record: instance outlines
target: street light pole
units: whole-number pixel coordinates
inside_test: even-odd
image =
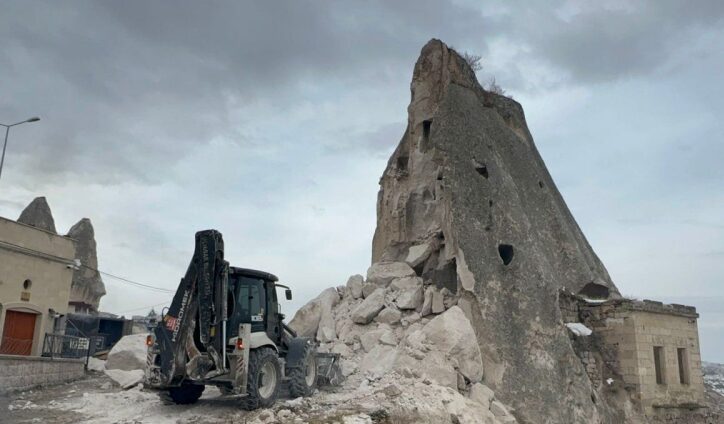
[[[3,168],[6,149],[8,138],[10,128],[24,123],[35,122],[41,119],[38,117],[30,117],[32,118],[13,124],[0,124],[0,126],[4,126],[6,129],[5,137],[3,146],[2,155],[0,159],[0,176],[1,178]]]

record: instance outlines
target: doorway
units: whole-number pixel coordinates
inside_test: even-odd
[[[2,337],[0,344],[0,354],[19,355],[24,355],[28,356],[31,354],[36,320],[37,314],[8,310],[6,314]]]

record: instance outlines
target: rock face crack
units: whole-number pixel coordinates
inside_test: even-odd
[[[598,293],[621,297],[606,270],[589,245],[562,198],[536,148],[526,124],[522,107],[515,100],[483,90],[465,60],[439,40],[431,40],[422,50],[413,74],[407,128],[380,181],[377,209],[377,224],[372,247],[372,262],[409,262],[423,282],[424,308],[446,308],[457,303],[473,325],[485,369],[484,380],[507,405],[512,405],[520,422],[539,422],[542,416],[549,422],[615,422],[616,412],[604,402],[594,402],[598,388],[593,386],[572,348],[558,309],[558,291],[564,287],[577,292],[595,280]]]

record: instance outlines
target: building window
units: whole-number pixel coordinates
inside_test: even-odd
[[[26,279],[23,283],[23,288],[24,290],[28,290],[30,289],[32,285],[32,281],[30,279]]]
[[[689,385],[689,377],[688,356],[686,348],[678,348],[677,353],[679,373],[680,384],[685,385]]]
[[[664,351],[662,346],[654,346],[653,349],[654,357],[654,361],[656,381],[657,384],[665,384],[665,364]]]

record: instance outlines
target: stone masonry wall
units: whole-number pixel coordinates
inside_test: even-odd
[[[636,345],[638,373],[641,379],[641,389],[642,405],[646,413],[650,415],[655,409],[668,408],[676,408],[689,405],[704,405],[704,390],[701,369],[697,327],[696,318],[632,311],[636,336]],[[662,346],[664,353],[664,384],[657,384],[654,369],[654,346]],[[677,348],[686,349],[687,355],[689,382],[685,384],[680,383]]]
[[[85,373],[85,361],[81,359],[52,359],[40,357],[30,357],[10,355],[0,355],[0,393],[24,390],[41,385],[55,384],[75,380],[83,377]]]
[[[616,348],[618,360],[617,369],[624,381],[624,386],[631,395],[633,400],[647,416],[653,416],[669,411],[695,409],[704,404],[704,390],[701,369],[697,323],[698,316],[693,308],[676,305],[663,305],[658,302],[620,301],[600,305],[582,306],[586,322],[602,339],[606,345]],[[654,346],[663,347],[664,381],[661,385],[657,383],[654,357]],[[686,349],[686,364],[689,382],[685,384],[680,383],[677,349]]]

